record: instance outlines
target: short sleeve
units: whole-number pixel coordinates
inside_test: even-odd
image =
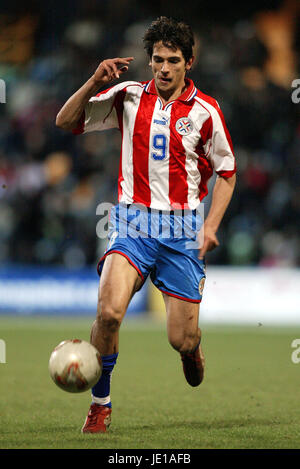
[[[115,105],[116,99],[119,93],[127,87],[127,83],[123,82],[99,93],[95,96],[91,97],[88,103],[87,103],[76,128],[72,130],[74,135],[95,131],[100,131],[119,127],[118,111]]]
[[[236,164],[231,137],[227,128],[223,114],[217,102],[215,100],[215,105],[210,107],[212,126],[211,146],[208,156],[216,173],[220,176],[225,177],[231,177],[236,171]]]

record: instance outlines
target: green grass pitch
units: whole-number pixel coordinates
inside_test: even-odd
[[[90,404],[90,393],[68,394],[56,387],[48,373],[48,362],[51,351],[61,341],[68,338],[78,338],[89,340],[89,330],[93,319],[31,318],[16,318],[0,317],[0,338],[6,342],[6,363],[0,363],[0,448],[125,449],[227,449],[300,448],[300,365],[292,362],[292,341],[300,336],[300,328],[273,328],[257,325],[246,327],[238,327],[202,325],[203,335],[203,347],[206,357],[206,375],[203,383],[197,388],[191,388],[185,381],[179,356],[168,344],[164,325],[143,321],[136,322],[130,318],[124,320],[120,336],[120,354],[112,379],[112,390],[111,394],[113,406],[112,423],[108,434],[83,435],[80,431]]]

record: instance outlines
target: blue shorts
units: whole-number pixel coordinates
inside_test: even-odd
[[[202,295],[205,279],[205,261],[198,258],[197,234],[203,222],[199,218],[198,214],[191,210],[187,213],[154,211],[134,205],[119,204],[111,210],[108,237],[108,244],[105,252],[98,264],[97,270],[100,277],[105,257],[111,253],[118,253],[124,256],[137,271],[144,283],[149,275],[154,285],[162,292],[174,297],[191,302],[201,303]]]

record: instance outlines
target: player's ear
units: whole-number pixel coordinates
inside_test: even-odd
[[[149,56],[149,62],[148,64],[151,68],[152,66],[152,54],[150,55],[149,53],[148,58]]]
[[[195,60],[195,56],[192,56],[186,63],[185,67],[186,71],[192,70],[191,69],[193,64]]]

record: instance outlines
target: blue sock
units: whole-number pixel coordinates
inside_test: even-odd
[[[117,352],[116,354],[108,355],[101,356],[102,362],[102,374],[99,380],[96,385],[92,389],[92,398],[93,402],[109,407],[111,407],[110,392],[110,385],[112,372],[117,360],[118,354]]]

